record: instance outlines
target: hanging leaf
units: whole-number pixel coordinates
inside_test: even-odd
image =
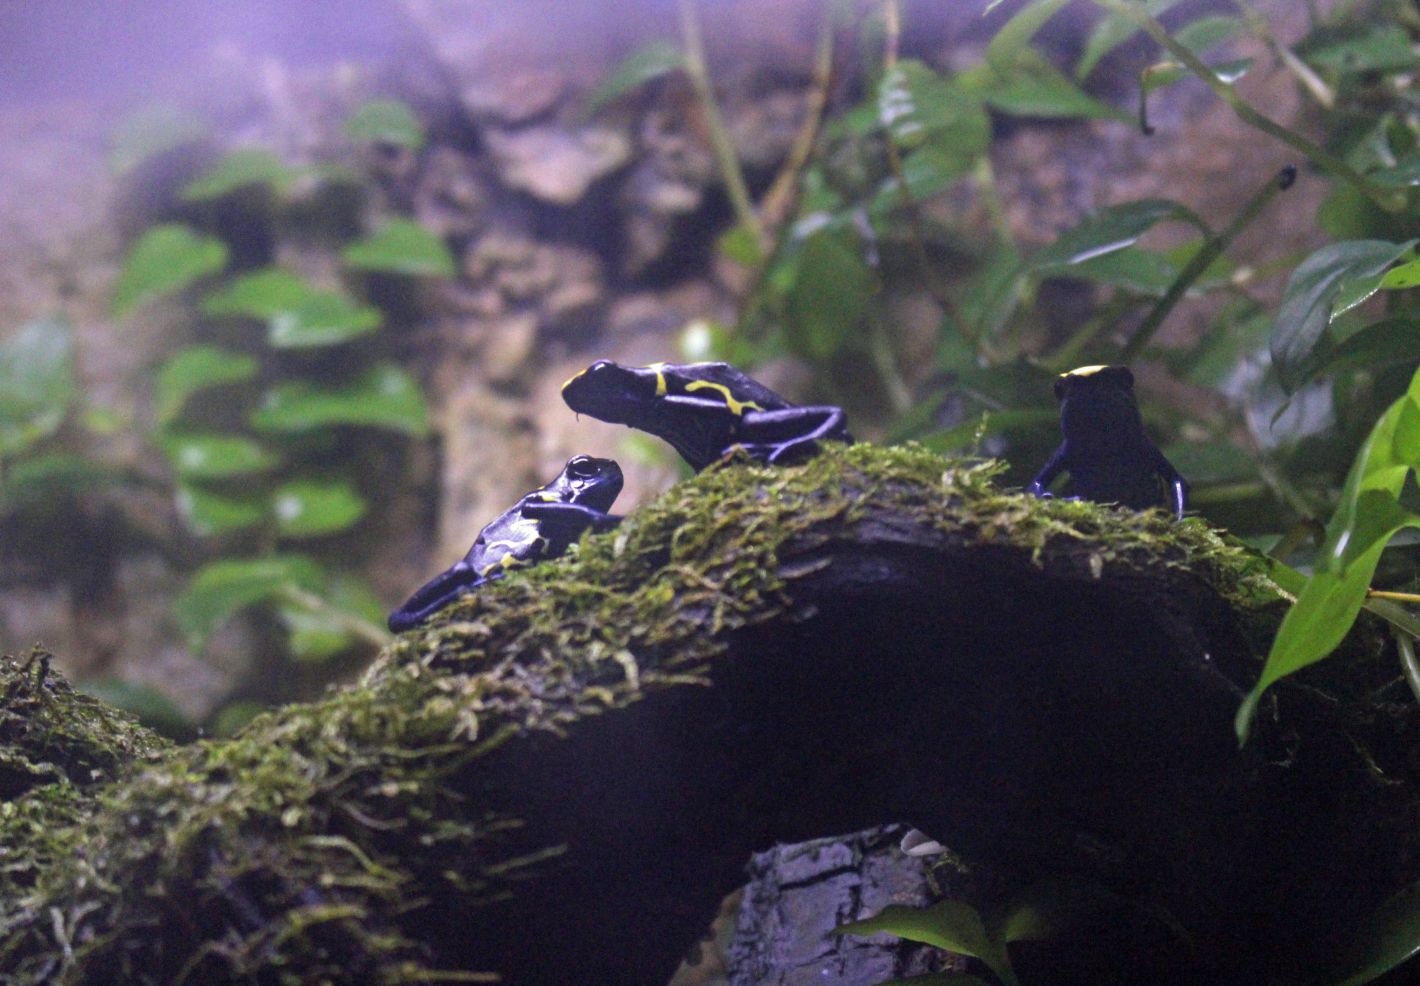
[[[1416,51],[1408,32],[1398,24],[1369,24],[1360,19],[1353,19],[1350,23],[1328,27],[1315,32],[1295,48],[1296,53],[1314,67],[1346,75],[1376,72],[1400,72],[1420,66],[1420,54]]]
[[[591,115],[630,92],[653,80],[682,68],[685,61],[680,51],[673,43],[662,40],[650,42],[625,57],[604,81],[595,88],[587,100],[586,113]]]
[[[1102,58],[1133,36],[1139,29],[1137,24],[1132,18],[1120,13],[1107,12],[1097,23],[1086,45],[1075,72],[1076,81],[1082,81],[1088,77]],[[1148,16],[1156,18],[1178,4],[1181,0],[1145,0],[1140,6],[1141,12]]]
[[[249,437],[239,435],[166,433],[160,436],[159,441],[174,470],[181,479],[219,479],[270,471],[279,461],[279,457]]]
[[[406,219],[394,219],[367,238],[345,248],[341,256],[348,266],[361,269],[414,276],[453,277],[456,272],[453,258],[442,239],[416,222]]]
[[[1186,221],[1202,228],[1203,224],[1190,210],[1176,202],[1164,199],[1146,199],[1108,207],[1087,216],[1078,226],[1060,235],[1055,242],[1037,252],[1027,262],[1027,271],[1042,274],[1074,273],[1062,269],[1107,255],[1131,246],[1151,228],[1160,222],[1168,220]]]
[[[173,604],[174,614],[193,651],[201,651],[214,631],[239,611],[255,604],[277,598],[289,588],[310,592],[319,591],[326,577],[320,566],[306,556],[286,555],[254,559],[226,559],[213,562],[199,570],[180,597]]]
[[[808,237],[796,259],[797,271],[789,294],[785,332],[787,344],[796,353],[810,359],[825,360],[837,353],[861,326],[877,280],[864,261],[857,239],[832,228],[823,228]]]
[[[131,248],[119,276],[112,304],[113,315],[122,318],[137,307],[184,288],[203,276],[222,270],[227,263],[228,251],[224,243],[213,237],[198,234],[182,224],[163,224],[149,229]]]
[[[25,457],[7,469],[0,492],[0,500],[9,506],[20,508],[65,502],[65,498],[84,493],[117,482],[117,477],[111,470],[92,460],[66,453],[54,453]]]
[[[407,148],[412,151],[418,151],[425,145],[425,131],[418,118],[406,103],[395,99],[377,99],[363,103],[346,122],[344,127],[346,134],[354,140],[393,145]]]
[[[23,451],[57,431],[64,419],[75,394],[72,329],[63,318],[44,318],[27,323],[7,339],[0,341],[0,457]]]
[[[1010,115],[1043,118],[1091,118],[1131,120],[1127,113],[1094,99],[1035,50],[1028,47],[1021,50],[1009,66],[985,63],[959,77],[963,86],[994,109]]]
[[[999,29],[995,32],[986,50],[986,61],[1004,73],[1011,70],[1028,47],[1030,41],[1046,22],[1065,6],[1068,0],[1030,0]]]
[[[202,140],[209,132],[209,126],[201,119],[174,106],[151,106],[127,115],[115,129],[109,152],[109,167],[115,175],[122,176],[146,161],[176,148]]]
[[[155,413],[159,425],[166,426],[175,420],[190,397],[208,388],[250,381],[258,373],[258,361],[250,355],[207,345],[198,345],[185,348],[168,359],[158,371],[155,390]]]
[[[1288,281],[1269,342],[1273,364],[1284,388],[1290,393],[1298,386],[1331,318],[1336,298],[1351,282],[1378,275],[1414,244],[1414,240],[1399,244],[1373,240],[1358,240],[1330,244],[1313,253],[1296,268]]]
[[[1420,885],[1411,885],[1392,896],[1364,921],[1339,939],[1339,953],[1329,964],[1339,972],[1327,978],[1339,986],[1364,986],[1420,954]]]
[[[185,201],[206,201],[221,198],[245,187],[265,184],[278,193],[282,192],[306,173],[304,169],[294,168],[286,164],[272,152],[257,148],[247,148],[229,152],[219,159],[205,172],[182,189],[180,195]]]
[[[260,431],[294,433],[341,425],[383,428],[402,432],[416,437],[424,435],[428,428],[427,406],[418,384],[408,373],[392,363],[382,363],[371,367],[349,383],[334,387],[320,386],[306,380],[286,381],[268,391],[262,404],[251,416],[251,424]]]
[[[272,495],[272,509],[280,534],[286,537],[313,537],[334,533],[348,528],[362,517],[367,507],[366,502],[348,481],[341,479],[328,480],[302,479],[281,484]]]
[[[187,528],[199,537],[207,537],[227,533],[261,524],[268,518],[268,508],[265,498],[252,493],[234,494],[216,492],[195,484],[179,483],[175,499],[179,514]]]
[[[272,268],[243,275],[220,292],[209,296],[202,306],[208,315],[247,317],[267,321],[269,344],[276,348],[310,348],[339,344],[372,332],[381,325],[382,315],[378,309],[360,305],[343,293],[318,290],[301,277],[287,271]]]
[[[1391,269],[1382,277],[1379,286],[1381,290],[1404,290],[1420,286],[1420,259],[1414,259]]]
[[[980,914],[974,908],[962,901],[948,899],[924,909],[891,904],[873,917],[841,925],[834,929],[834,934],[872,935],[880,932],[927,944],[981,960],[1008,986],[1019,986],[1002,941],[990,939]]]

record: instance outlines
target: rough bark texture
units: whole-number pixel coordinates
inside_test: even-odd
[[[1361,633],[1331,679],[1284,687],[1266,706],[1257,742],[1238,752],[1231,717],[1282,601],[1259,559],[1196,522],[1020,496],[995,487],[990,466],[944,460],[916,449],[833,448],[803,466],[769,470],[734,461],[682,484],[576,554],[486,587],[392,647],[357,686],[262,717],[234,740],[152,750],[121,777],[33,771],[0,812],[0,970],[13,982],[427,981],[438,970],[502,973],[510,983],[661,985],[742,875],[750,853],[781,843],[901,821],[922,828],[966,857],[985,897],[1049,878],[1095,889],[1114,904],[1061,939],[1015,952],[1025,982],[1309,982],[1335,953],[1329,938],[1414,876],[1414,714],[1374,702],[1391,673]],[[69,693],[32,668],[4,668],[6,705],[64,708]]]

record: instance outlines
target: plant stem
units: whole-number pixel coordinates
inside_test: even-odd
[[[1126,343],[1121,354],[1121,362],[1127,362],[1137,356],[1152,338],[1186,292],[1231,243],[1257,216],[1276,194],[1292,186],[1296,173],[1295,168],[1289,165],[1254,195],[1226,228],[1208,240],[1193,256]]]
[[[779,229],[792,213],[798,194],[801,176],[816,143],[827,104],[833,76],[834,52],[834,15],[831,6],[825,5],[816,43],[812,80],[806,99],[804,120],[784,164],[762,200],[760,215],[766,233],[777,240]]]
[[[1250,31],[1267,45],[1278,59],[1294,74],[1302,85],[1322,107],[1328,110],[1333,109],[1335,104],[1335,95],[1331,88],[1301,59],[1289,48],[1278,40],[1266,19],[1254,10],[1249,0],[1234,0],[1234,4],[1242,14]],[[1313,7],[1311,21],[1315,22],[1315,11]]]
[[[291,604],[323,617],[329,617],[352,636],[381,648],[389,644],[394,639],[386,630],[355,615],[336,608],[320,596],[297,587],[288,585],[281,588],[280,596]]]
[[[1156,19],[1126,0],[1095,0],[1096,4],[1130,19],[1167,51],[1177,61],[1196,75],[1222,99],[1244,123],[1269,135],[1295,149],[1326,170],[1350,184],[1387,212],[1396,213],[1405,207],[1406,195],[1402,192],[1381,188],[1353,169],[1341,158],[1297,133],[1267,117],[1242,99],[1234,86],[1222,80],[1188,48],[1176,41]]]
[[[1400,605],[1384,599],[1376,599],[1372,598],[1365,601],[1363,608],[1384,619],[1395,627],[1415,638],[1420,638],[1420,619]]]
[[[684,47],[684,68],[704,115],[714,156],[738,222],[751,233],[762,252],[767,246],[763,229],[752,203],[744,175],[717,104],[708,72],[704,46],[693,0],[679,0],[678,7]]]
[[[1416,700],[1420,703],[1420,664],[1417,660],[1413,638],[1408,634],[1395,629],[1393,637],[1400,655],[1402,671],[1407,684]]]

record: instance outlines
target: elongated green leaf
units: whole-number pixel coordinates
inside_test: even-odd
[[[1098,22],[1092,32],[1075,72],[1076,79],[1082,81],[1088,77],[1100,60],[1135,34],[1139,29],[1134,20],[1120,13],[1106,13]],[[1151,17],[1158,17],[1172,7],[1178,4],[1181,0],[1146,0],[1141,6],[1142,12]]]
[[[994,109],[1010,115],[1043,118],[1095,118],[1127,121],[1133,119],[1127,113],[1093,98],[1034,49],[1027,47],[1019,52],[1010,66],[1001,66],[994,63],[980,66],[978,70],[962,74],[959,79],[963,86]]]
[[[952,80],[916,60],[903,60],[883,75],[878,92],[879,121],[902,150],[911,150],[925,146],[935,146],[939,152],[949,152],[964,161],[962,168],[987,148],[990,136],[989,120],[978,98],[966,92]]]
[[[1154,225],[1167,220],[1183,220],[1202,225],[1186,207],[1167,199],[1148,199],[1107,207],[1086,217],[1077,227],[1062,234],[1055,242],[1039,251],[1028,260],[1026,270],[1036,273],[1064,273],[1060,269],[1095,259],[1130,247]]]
[[[255,185],[267,185],[277,192],[282,192],[304,174],[304,170],[287,165],[271,152],[257,147],[231,151],[219,159],[206,172],[182,188],[181,197],[188,201],[206,201],[223,197],[242,188]]]
[[[109,155],[109,166],[114,174],[122,176],[147,160],[174,149],[203,139],[210,132],[207,124],[198,117],[172,106],[151,106],[130,114],[120,121],[113,134]]]
[[[418,152],[425,144],[425,131],[418,118],[406,103],[396,99],[377,99],[363,103],[344,124],[346,135],[356,140],[399,146]]]
[[[346,479],[301,479],[281,484],[273,493],[272,506],[279,532],[286,537],[316,537],[344,530],[359,520],[367,508],[367,503]]]
[[[324,387],[305,380],[288,381],[269,389],[262,404],[251,416],[251,424],[258,430],[281,433],[295,433],[333,426],[357,426],[389,429],[421,437],[428,429],[427,406],[418,384],[408,373],[392,363],[381,363],[373,366],[352,381],[340,386]]]
[[[0,455],[11,455],[22,451],[59,430],[75,394],[72,328],[63,318],[43,318],[28,323],[0,343]]]
[[[1420,66],[1420,58],[1406,30],[1398,24],[1367,24],[1357,18],[1347,24],[1318,31],[1297,46],[1296,51],[1305,61],[1318,68],[1344,74],[1400,71]]]
[[[174,603],[174,614],[194,651],[201,651],[213,632],[241,609],[279,597],[288,587],[316,593],[324,585],[325,576],[320,566],[305,556],[285,555],[254,559],[226,559],[213,562],[198,571],[185,591]]]
[[[310,348],[339,344],[372,332],[381,325],[382,315],[378,309],[360,305],[346,295],[338,292],[319,290],[297,275],[278,269],[268,269],[245,275],[204,301],[204,311],[213,316],[241,316],[265,320],[268,326],[268,341],[274,348]]]
[[[986,50],[986,60],[1001,71],[1006,72],[1012,70],[1022,53],[1026,51],[1030,41],[1046,22],[1065,6],[1068,0],[1030,0],[995,33]]]
[[[1390,269],[1381,279],[1379,286],[1381,290],[1402,290],[1420,286],[1420,259],[1414,259]]]
[[[185,288],[201,277],[222,270],[226,265],[228,254],[227,246],[216,238],[198,234],[182,224],[163,224],[149,229],[131,248],[119,276],[112,304],[113,314],[120,319],[139,306]]]
[[[586,113],[594,113],[628,93],[653,80],[683,67],[684,59],[678,47],[668,41],[658,40],[647,44],[626,56],[603,82],[596,87],[588,98]]]
[[[1392,896],[1362,923],[1340,938],[1340,955],[1334,957],[1331,964],[1337,971],[1332,980],[1339,986],[1364,986],[1420,954],[1420,885],[1412,885]]]
[[[279,457],[252,439],[243,435],[214,434],[168,433],[161,436],[159,441],[175,472],[183,479],[217,479],[266,472],[278,463]]]
[[[175,496],[178,513],[189,530],[201,537],[209,537],[255,526],[266,521],[268,516],[268,505],[264,497],[252,492],[236,493],[219,492],[196,484],[180,483]]]
[[[352,629],[352,621],[358,620],[377,628],[383,628],[385,616],[381,602],[367,584],[354,576],[335,574],[320,595],[321,608],[317,609],[304,608],[293,605],[281,605],[277,611],[288,630],[288,643],[293,657],[300,661],[313,662],[323,661],[347,651],[359,641]]]
[[[165,426],[175,420],[188,400],[195,394],[212,387],[245,382],[254,378],[258,371],[258,361],[250,355],[207,345],[198,345],[185,348],[168,359],[158,371],[155,392],[155,410],[158,423]]]
[[[456,272],[453,257],[441,238],[412,220],[397,219],[389,222],[378,231],[361,241],[346,247],[342,254],[345,264],[354,268],[415,276],[452,277]]]
[[[810,235],[797,258],[797,271],[789,298],[785,333],[788,344],[793,351],[810,359],[824,360],[836,353],[861,326],[875,281],[852,237],[832,228],[824,228]]]
[[[64,502],[64,498],[94,490],[117,482],[118,478],[111,470],[92,460],[68,453],[53,453],[27,456],[9,468],[0,487],[0,500],[10,506],[24,507]]]
[[[1271,356],[1280,381],[1289,392],[1299,384],[1330,319],[1336,298],[1349,282],[1378,275],[1414,244],[1414,240],[1399,244],[1373,240],[1361,240],[1329,244],[1311,255],[1298,266],[1289,279],[1269,341]]]
[[[869,935],[882,932],[980,959],[1005,983],[1012,986],[1017,982],[1003,944],[988,937],[982,918],[975,908],[959,900],[945,900],[925,909],[896,905],[889,906],[873,917],[841,925],[834,929],[835,934]]]

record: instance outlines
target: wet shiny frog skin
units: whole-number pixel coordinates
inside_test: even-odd
[[[815,453],[818,441],[829,440],[851,442],[843,409],[832,406],[796,406],[727,363],[715,362],[630,367],[604,360],[596,362],[564,384],[561,393],[571,409],[607,422],[624,424],[655,435],[670,443],[697,473],[737,447],[763,462],[778,463]]]
[[[561,555],[586,529],[600,531],[612,528],[622,519],[606,513],[622,489],[623,476],[616,461],[578,455],[569,460],[560,475],[550,483],[521,497],[514,505],[483,528],[465,557],[420,588],[387,619],[390,631],[398,633],[411,629],[470,589],[499,577],[510,569]]]
[[[1124,366],[1085,366],[1060,375],[1053,388],[1060,403],[1063,442],[1027,488],[1035,496],[1048,496],[1047,487],[1062,472],[1069,473],[1073,492],[1080,498],[1142,509],[1160,505],[1164,486],[1175,517],[1182,518],[1186,508],[1188,484],[1147,435],[1133,392],[1133,374]]]

